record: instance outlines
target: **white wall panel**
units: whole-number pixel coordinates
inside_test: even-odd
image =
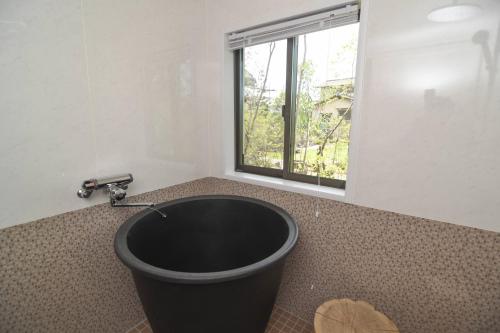
[[[204,176],[208,132],[207,113],[199,107],[200,63],[203,59],[204,1],[200,0],[143,1],[78,0],[22,1],[0,0],[0,183],[0,228],[80,208],[108,200],[102,193],[95,193],[90,200],[79,199],[75,193],[85,178],[128,172],[133,173],[135,180],[128,189],[130,195],[160,188]]]

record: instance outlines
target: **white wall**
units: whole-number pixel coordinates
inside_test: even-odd
[[[360,138],[355,162],[357,166],[352,197],[357,204],[491,230],[500,231],[500,2],[485,0],[467,2],[479,4],[483,9],[482,16],[464,22],[450,23],[432,23],[425,18],[432,9],[448,3],[435,0],[417,1],[371,0],[368,14],[364,78],[360,107],[361,122],[357,124]],[[481,30],[490,35],[486,43],[491,53],[497,48],[497,71],[489,70],[481,46],[472,42],[472,37]]]
[[[498,146],[500,142],[500,58],[496,76],[491,84],[493,70],[488,70],[481,47],[472,42],[472,36],[482,29],[489,33],[487,44],[490,50],[500,50],[500,9],[498,1],[488,0],[468,1],[481,5],[484,13],[478,18],[459,23],[432,23],[425,18],[432,9],[452,3],[442,0],[377,0],[363,2],[366,32],[357,79],[363,83],[356,109],[358,117],[353,120],[352,135],[355,140],[350,152],[351,165],[346,196],[347,201],[360,205],[500,232],[500,156]],[[224,51],[224,33],[254,25],[334,5],[335,1],[222,1],[207,7],[207,58],[210,65],[206,80],[211,83],[208,95],[212,115],[211,126],[212,140],[217,143],[212,150],[212,175],[233,178],[233,120],[231,55]],[[279,182],[268,185],[283,188]]]
[[[202,36],[204,25],[204,2],[200,0],[139,1],[125,0],[58,0],[34,1],[0,0],[0,184],[0,228],[106,201],[106,197],[99,193],[89,200],[78,199],[75,192],[85,178],[128,172],[133,173],[135,180],[128,190],[130,195],[205,176],[206,144],[208,135],[207,116],[198,97],[201,82]]]
[[[339,0],[255,0],[250,2],[241,0],[171,0],[167,1],[59,0],[33,1],[0,0],[0,182],[0,228],[106,201],[102,194],[87,201],[77,198],[75,192],[84,178],[131,171],[136,178],[128,193],[134,194],[209,175],[226,177],[233,166],[232,58],[224,47],[224,34],[231,31],[343,3]],[[472,35],[481,29],[489,32],[488,47],[492,51],[497,40],[500,11],[497,0],[470,0],[484,7],[484,16],[464,23],[439,24],[426,21],[427,11],[451,1],[439,0],[372,0],[367,14],[365,50],[361,55],[366,65],[357,73],[364,84],[357,109],[359,117],[353,125],[355,144],[351,150],[351,166],[347,197],[349,201],[361,205],[486,229],[500,231],[500,155],[497,147],[500,142],[500,68],[493,84],[488,84],[492,71],[487,70],[481,47],[472,42]]]

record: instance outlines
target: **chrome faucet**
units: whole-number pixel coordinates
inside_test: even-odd
[[[163,217],[161,218],[166,218],[166,214],[155,208],[152,208],[156,205],[153,203],[118,203],[122,200],[125,199],[128,186],[133,180],[132,174],[128,173],[129,174],[118,175],[109,177],[90,179],[84,181],[81,187],[77,192],[78,197],[83,198],[89,198],[95,190],[103,189],[109,193],[110,203],[112,207],[145,207],[148,209],[155,211]]]

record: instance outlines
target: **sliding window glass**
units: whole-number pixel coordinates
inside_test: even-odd
[[[285,38],[242,47],[235,50],[236,166],[236,170],[341,188],[345,188],[347,176],[349,139],[352,108],[354,100],[355,70],[358,40],[358,20],[344,24],[338,24],[331,28],[299,34]]]
[[[348,163],[348,152],[352,105],[354,98],[354,82],[358,33],[358,23],[336,28],[298,36],[298,62],[295,119],[295,131],[293,169],[293,173],[323,177],[329,179],[346,180]]]
[[[243,60],[243,107],[242,160],[245,165],[283,170],[284,134],[284,125],[281,108],[284,103],[286,84],[286,63],[287,41],[281,40],[249,47],[244,49]]]

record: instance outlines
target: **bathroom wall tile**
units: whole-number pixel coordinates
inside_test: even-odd
[[[0,179],[4,190],[1,194],[0,229],[10,226],[108,201],[107,197],[99,193],[84,201],[74,194],[84,179],[129,172],[138,180],[130,186],[129,194],[140,193],[179,183],[206,175],[207,115],[198,100],[201,62],[204,50],[202,40],[204,2],[200,0],[179,1],[107,1],[79,0],[16,1],[6,0],[0,3],[0,131]],[[25,209],[25,202],[31,203],[29,209]]]
[[[496,178],[499,171],[500,157],[495,151],[500,138],[500,114],[498,110],[500,98],[500,80],[492,68],[499,39],[500,3],[496,1],[478,0],[469,2],[482,8],[479,16],[459,22],[438,23],[428,20],[427,13],[446,4],[435,0],[404,2],[393,0],[373,1],[369,9],[365,47],[366,69],[364,73],[363,91],[360,97],[362,117],[358,131],[361,137],[354,162],[360,166],[353,176],[357,181],[352,194],[356,204],[496,231],[500,231],[498,220],[498,210],[500,199]]]
[[[97,174],[102,175],[123,171],[133,173],[140,183],[130,185],[130,194],[135,194],[200,177],[205,174],[202,151],[206,141],[205,113],[195,107],[198,92],[196,82],[203,52],[202,43],[203,1],[155,1],[146,3],[133,1],[85,1],[85,19],[89,49],[89,74],[96,129],[96,139],[99,143],[96,150]]]
[[[0,178],[3,189],[1,193],[0,228],[60,212],[81,208],[85,204],[76,198],[74,188],[78,181],[95,170],[91,120],[88,114],[86,74],[80,4],[79,0],[52,0],[40,2],[31,1],[27,2],[5,0],[0,3],[0,107],[0,131],[2,135],[0,142]],[[30,203],[29,210],[24,206],[26,202]]]
[[[160,202],[193,195],[218,194],[242,195],[267,201],[286,209],[299,224],[300,236],[296,247],[287,260],[284,276],[277,302],[281,308],[311,324],[316,308],[330,298],[365,299],[390,317],[402,332],[479,333],[500,331],[500,234],[482,230],[418,218],[237,182],[214,178],[204,178],[132,197],[130,201],[147,201]],[[107,205],[100,205],[30,223],[0,230],[0,332],[31,332],[35,326],[37,332],[88,331],[125,332],[144,317],[130,274],[114,255],[112,245],[114,234],[119,225],[137,210],[133,208],[112,208]]]

